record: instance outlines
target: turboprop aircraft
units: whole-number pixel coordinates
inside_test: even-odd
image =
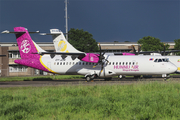
[[[71,48],[72,49],[73,46],[70,47],[68,42],[63,40],[62,39],[63,46],[62,44],[61,50],[63,47],[63,52],[60,52],[53,57],[51,57],[51,54],[46,54],[46,51],[45,51],[38,46],[31,38],[27,29],[23,27],[15,27],[13,32],[7,31],[7,30],[1,33],[15,33],[20,53],[21,59],[18,59],[14,61],[15,63],[30,67],[48,72],[52,73],[61,74],[65,74],[69,75],[76,74],[80,74],[85,76],[87,81],[89,81],[97,77],[101,77],[106,79],[105,80],[109,79],[113,76],[122,75],[129,75],[127,74],[134,75],[144,75],[149,74],[147,75],[162,74],[169,74],[175,72],[177,69],[177,67],[166,59],[165,57],[161,56],[112,56],[101,54],[95,55],[98,59],[98,64],[94,62],[94,60],[91,61],[91,54],[89,55],[90,59],[89,58],[86,62],[81,59],[84,57],[80,57],[81,55],[86,56],[87,56],[87,54],[83,52],[73,51],[67,51],[71,49],[67,49],[67,48]],[[155,62],[153,61],[157,59],[161,59],[161,62]],[[79,56],[77,57],[73,59],[73,56]],[[92,55],[93,57],[93,52]]]
[[[70,44],[69,43],[65,38],[63,32],[62,32],[58,29],[50,29],[50,33],[39,33],[42,35],[52,35],[54,45],[56,53],[57,52],[65,52],[63,51],[75,52],[73,51],[80,52],[77,50]],[[171,62],[177,66],[178,70],[175,72],[180,72],[180,57],[176,56],[166,56]],[[140,52],[141,46],[138,46],[138,52],[136,51],[134,46],[133,45],[134,53],[121,53],[107,54],[112,56],[113,55],[117,56],[118,55],[138,55]],[[156,59],[155,62],[159,62],[158,61],[160,62],[163,59],[159,58],[161,59]],[[135,75],[135,78],[140,78],[141,75]],[[170,75],[163,74],[162,77],[166,77]],[[88,55],[90,55],[90,53],[87,53],[89,54],[84,58],[88,57],[86,58],[91,58]],[[125,75],[120,75],[117,77],[121,78]],[[66,46],[66,49],[64,49],[64,46]],[[81,59],[83,61],[87,59]],[[101,52],[101,48],[100,46],[100,50]],[[98,60],[97,61],[98,63]]]

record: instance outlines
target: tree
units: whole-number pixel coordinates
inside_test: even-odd
[[[175,39],[174,42],[175,42],[174,49],[176,50],[180,50],[180,39]],[[180,52],[175,53],[178,55],[180,55]]]
[[[68,38],[69,43],[71,43],[74,47],[80,51],[85,52],[98,52],[99,50],[97,43],[95,40],[94,38],[93,40],[93,35],[86,31],[85,32],[82,28],[81,30],[77,29],[71,28],[69,32],[67,33],[69,33]]]
[[[141,44],[141,49],[144,51],[164,51],[164,45],[165,45],[165,50],[168,50],[169,46],[168,44],[165,44],[161,42],[160,43],[160,39],[154,37],[148,36],[146,37],[141,38],[143,39],[138,40],[138,44]]]

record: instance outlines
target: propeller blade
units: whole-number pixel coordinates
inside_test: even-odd
[[[136,46],[132,45],[134,54],[136,55],[136,52],[135,47]]]
[[[102,56],[101,53],[102,55],[101,50],[101,46],[99,42],[99,46],[100,52],[99,61],[102,62]]]

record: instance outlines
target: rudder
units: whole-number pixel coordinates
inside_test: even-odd
[[[83,52],[79,51],[72,46],[66,39],[64,36],[64,34],[58,29],[50,29],[50,32],[52,36],[54,45],[56,50],[56,52],[63,52],[70,53],[68,52],[75,53],[81,53]]]
[[[27,29],[23,27],[15,27],[14,30],[16,36],[17,42],[19,49],[20,55],[22,59],[26,59],[30,58],[39,59],[40,57],[40,55],[34,53],[40,52],[44,52],[44,50],[43,50],[38,46],[36,46],[38,45],[34,43]]]

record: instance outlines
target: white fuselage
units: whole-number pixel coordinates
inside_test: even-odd
[[[50,55],[43,55],[41,58],[42,63],[52,72],[60,74],[80,74],[84,75],[91,74],[96,74],[100,77],[107,77],[117,75],[136,75],[155,74],[169,74],[175,72],[178,68],[173,64],[169,62],[154,62],[155,59],[162,59],[166,57],[160,56],[112,56],[106,55],[105,57],[108,61],[103,65],[103,69],[101,72],[102,66],[101,68],[101,64],[99,64],[95,66],[95,63],[90,63],[81,61],[77,58],[73,60],[71,56],[61,57],[61,55],[57,55],[53,58],[50,57]]]
[[[170,62],[177,66],[177,71],[175,72],[180,72],[180,56],[164,56],[169,59]]]

